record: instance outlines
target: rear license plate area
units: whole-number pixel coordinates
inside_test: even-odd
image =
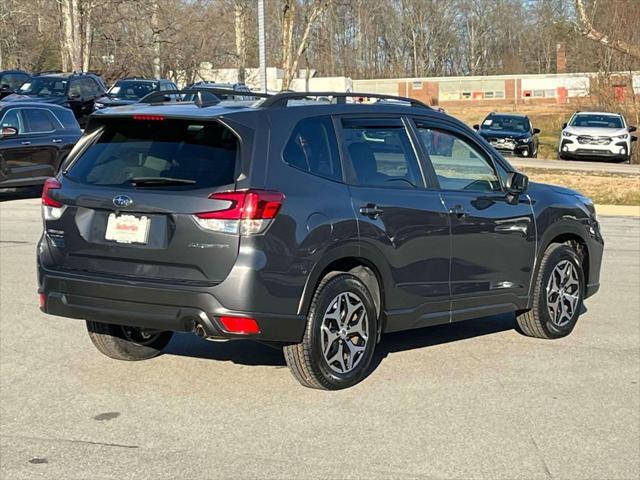
[[[124,244],[147,244],[151,221],[149,217],[145,216],[137,216],[129,214],[119,215],[115,213],[111,213],[108,217],[105,235],[105,240],[111,241]]]

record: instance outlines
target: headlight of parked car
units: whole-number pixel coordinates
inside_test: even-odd
[[[616,140],[625,140],[630,136],[627,134],[623,134],[623,135],[612,137]]]
[[[571,133],[566,131],[562,131],[562,136],[565,137],[570,137],[575,136],[575,135]]]
[[[531,140],[530,139],[529,137],[524,137],[526,138],[521,138],[517,140],[521,143],[527,143]]]

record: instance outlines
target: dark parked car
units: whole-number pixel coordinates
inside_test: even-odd
[[[574,329],[585,299],[598,291],[603,242],[592,201],[572,190],[530,182],[463,122],[406,98],[396,104],[357,104],[344,101],[364,94],[311,93],[312,97],[330,97],[333,102],[298,102],[306,94],[282,93],[252,104],[216,101],[203,95],[194,103],[139,104],[99,111],[92,116],[86,132],[58,177],[48,180],[43,191],[44,232],[38,250],[40,308],[49,314],[86,320],[89,336],[99,351],[118,360],[143,360],[159,354],[177,330],[209,338],[254,340],[282,345],[287,363],[302,385],[324,389],[345,388],[365,378],[381,334],[512,312],[524,334],[541,338],[562,338]]]
[[[0,189],[39,185],[43,184],[47,178],[57,174],[60,164],[80,137],[82,133],[78,124],[71,111],[63,107],[48,104],[32,103],[0,103]]]
[[[488,115],[480,125],[474,125],[473,128],[497,150],[504,154],[514,155],[537,158],[539,141],[538,136],[540,130],[533,127],[531,121],[526,115],[498,113],[495,112]]]
[[[189,89],[209,89],[216,92],[216,96],[221,100],[226,101],[230,100],[241,101],[249,101],[258,99],[248,87],[243,83],[224,83],[218,82],[200,81],[188,86]],[[186,95],[184,98],[185,101],[193,101],[194,99],[193,95]]]
[[[28,82],[24,83],[16,93],[7,97],[2,101],[11,102],[39,102],[60,105],[71,109],[81,126],[85,125],[89,116],[95,109],[94,104],[97,98],[103,96],[106,88],[101,78],[97,75],[90,73],[48,73],[31,78]]]
[[[8,70],[4,71],[0,71],[0,100],[16,92],[25,82],[31,78],[29,73],[19,70]]]
[[[107,91],[105,95],[97,100],[95,104],[96,108],[100,109],[109,107],[129,105],[137,102],[150,93],[161,91],[173,91],[177,90],[177,86],[172,82],[168,80],[153,80],[135,77],[119,80]]]

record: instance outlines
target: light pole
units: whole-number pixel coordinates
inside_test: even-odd
[[[267,81],[266,58],[265,26],[265,9],[264,0],[258,0],[258,22],[259,62],[260,83],[262,91],[265,93],[267,92]]]

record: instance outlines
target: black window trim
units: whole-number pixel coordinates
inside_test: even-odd
[[[360,188],[379,188],[393,190],[420,191],[429,190],[428,182],[420,156],[419,149],[419,143],[416,142],[415,132],[412,133],[411,126],[408,122],[405,114],[397,113],[386,113],[382,114],[378,113],[364,113],[362,114],[338,114],[332,115],[341,162],[345,181],[348,185]],[[404,129],[412,149],[420,174],[420,178],[421,182],[414,188],[409,188],[399,185],[360,185],[357,180],[354,169],[347,151],[343,133],[343,120],[361,120],[369,124],[368,126],[375,126],[376,124],[381,127],[390,126],[400,127]],[[395,121],[396,125],[392,125]]]
[[[487,194],[506,193],[507,191],[503,177],[498,170],[498,163],[507,173],[514,170],[501,162],[499,162],[498,158],[480,142],[477,140],[476,135],[469,135],[468,133],[456,126],[447,122],[443,122],[438,119],[418,116],[411,116],[411,126],[415,131],[415,136],[419,139],[418,129],[421,122],[426,122],[427,128],[441,130],[470,144],[486,157],[489,161],[489,165],[492,169],[500,184],[500,191],[482,192]],[[454,190],[442,188],[437,178],[433,164],[429,155],[426,149],[422,148],[425,160],[429,165],[429,169],[434,172],[437,189],[441,191],[446,191],[465,192],[462,190]],[[478,191],[467,191],[470,193],[482,193]],[[419,145],[423,146],[421,140]]]

